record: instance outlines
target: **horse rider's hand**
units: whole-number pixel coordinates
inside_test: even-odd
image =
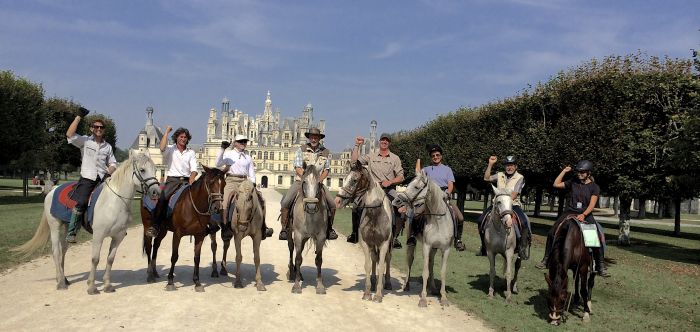
[[[406,206],[402,206],[398,208],[398,212],[402,214],[406,213],[407,209],[407,207]]]
[[[172,131],[172,127],[169,125],[167,126],[166,127],[166,134]]]
[[[223,149],[227,149],[230,145],[231,143],[227,141],[222,141],[221,144],[221,148]]]
[[[563,173],[567,173],[571,171],[572,170],[571,166],[566,166],[562,171]]]
[[[88,115],[90,111],[87,109],[83,107],[80,107],[78,111],[78,115],[82,118],[83,118]]]
[[[361,136],[357,136],[355,140],[355,145],[362,145],[364,142],[365,141],[363,137]]]
[[[339,197],[335,197],[335,204],[337,209],[340,208],[341,208],[341,198]]]
[[[497,156],[490,156],[488,162],[489,165],[494,165],[497,161]]]
[[[388,180],[385,180],[381,182],[381,186],[385,188],[390,186],[391,184],[392,186],[392,182]]]
[[[585,216],[582,214],[578,214],[576,217],[576,218],[579,222],[583,222],[585,220]]]

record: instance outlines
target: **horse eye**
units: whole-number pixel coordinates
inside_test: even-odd
[[[142,167],[140,170],[141,173],[144,173],[145,171],[144,167],[143,169]]]

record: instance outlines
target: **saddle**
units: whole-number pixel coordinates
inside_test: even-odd
[[[186,188],[190,186],[189,184],[183,184],[174,192],[168,200],[168,205],[166,213],[166,218],[170,218],[172,215],[176,204],[182,193]],[[143,195],[142,200],[143,205],[146,209],[148,211],[153,214],[157,205],[158,201],[157,199],[154,200],[149,198],[148,195]]]
[[[226,217],[225,222],[221,220],[222,215],[218,214],[212,214],[211,219],[217,222],[222,222],[226,223],[231,224],[230,222],[233,218],[233,212],[235,211],[236,205],[237,196],[238,192],[232,192],[228,200],[227,211],[225,217]],[[266,214],[265,207],[265,201],[261,192],[256,188],[253,189],[258,198],[260,202],[260,206],[262,210],[263,220],[263,224],[265,224],[265,218]]]
[[[559,230],[565,221],[569,220],[574,221],[581,231],[585,247],[590,248],[599,248],[603,242],[603,240],[598,232],[597,226],[593,223],[589,223],[585,221],[581,222],[574,218],[577,214],[573,213],[564,216],[556,225],[556,229],[554,235],[558,234]]]
[[[77,183],[76,181],[71,181],[63,184],[56,188],[53,197],[50,210],[51,215],[57,219],[65,223],[68,223],[71,217],[73,209],[77,203],[72,197],[74,193]],[[82,226],[90,233],[92,233],[92,224],[94,213],[94,206],[104,186],[104,182],[95,187],[88,201],[88,208],[82,221]]]

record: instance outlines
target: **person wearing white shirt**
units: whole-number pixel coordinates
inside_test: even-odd
[[[191,185],[195,180],[198,174],[197,169],[197,161],[195,151],[187,147],[191,137],[188,129],[180,127],[172,134],[172,140],[175,144],[168,145],[168,135],[172,130],[172,126],[167,126],[161,140],[160,147],[164,162],[167,168],[165,186],[154,212],[153,222],[147,231],[146,235],[152,237],[156,237],[159,232],[160,226],[166,218],[168,202],[170,198],[182,185],[187,184]]]
[[[79,113],[69,127],[66,133],[67,139],[69,143],[81,149],[81,176],[75,188],[72,198],[77,202],[74,208],[69,222],[66,240],[70,243],[76,243],[76,235],[81,226],[84,213],[87,208],[90,195],[96,186],[112,173],[116,170],[116,160],[114,156],[112,146],[104,140],[104,121],[100,119],[95,119],[90,126],[90,131],[92,135],[88,136],[75,134],[82,117],[85,117],[90,111],[80,106]]]
[[[229,169],[226,175],[226,184],[224,188],[224,194],[223,211],[228,211],[228,204],[230,200],[230,195],[238,190],[238,186],[246,179],[250,180],[254,184],[256,183],[255,170],[253,160],[245,151],[249,139],[244,135],[236,135],[234,138],[233,149],[227,149],[231,144],[225,140],[221,144],[221,149],[216,160],[216,167],[221,167],[225,165],[230,165]],[[262,236],[263,241],[267,237],[271,236],[274,232],[272,228],[268,228],[263,217]],[[262,195],[256,190],[264,212],[265,204]],[[224,212],[224,224],[228,223],[227,217],[228,213]]]

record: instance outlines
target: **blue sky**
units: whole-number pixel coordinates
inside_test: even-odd
[[[118,147],[129,146],[145,122],[145,108],[152,105],[156,124],[189,127],[195,144],[204,141],[209,108],[219,108],[222,97],[229,97],[232,106],[250,114],[262,113],[266,91],[271,90],[273,106],[279,108],[283,116],[296,116],[308,102],[314,105],[316,118],[327,120],[327,146],[336,151],[352,144],[355,134],[368,134],[370,120],[377,119],[379,133],[415,128],[441,114],[512,96],[552,75],[595,57],[643,52],[649,55],[690,58],[690,48],[700,48],[700,3],[696,1],[569,1],[565,0],[379,1],[256,1],[183,0],[159,1],[10,1],[0,0],[0,68],[42,84],[48,96],[67,97],[113,118],[118,126]]]

